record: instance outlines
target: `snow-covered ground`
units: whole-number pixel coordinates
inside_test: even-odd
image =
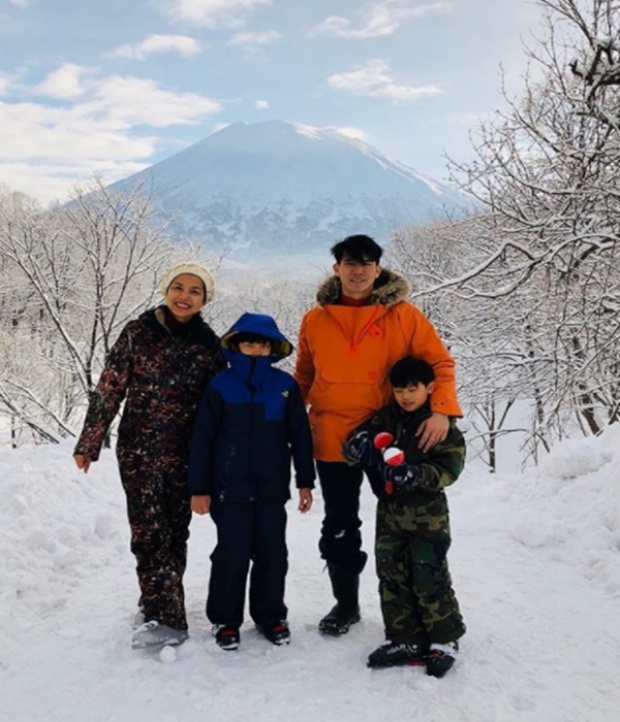
[[[293,638],[290,647],[273,648],[246,623],[239,652],[223,652],[214,645],[203,611],[214,534],[210,518],[194,518],[186,583],[191,637],[173,659],[130,649],[131,619],[137,595],[121,491],[112,454],[107,451],[86,477],[73,468],[70,445],[0,451],[0,719],[4,722],[204,722],[209,719],[230,722],[365,722],[415,720],[422,722],[617,722],[620,710],[620,426],[608,430],[601,438],[564,443],[538,468],[521,475],[491,477],[472,465],[450,492],[454,541],[450,559],[455,586],[468,627],[458,666],[443,680],[432,679],[416,668],[369,671],[365,665],[366,656],[383,638],[373,569],[370,564],[362,577],[363,621],[341,639],[322,638],[315,624],[331,604],[327,578],[315,548],[321,519],[321,498],[307,517],[289,510],[290,567],[287,592]],[[374,499],[367,492],[363,498],[364,538],[371,549]]]

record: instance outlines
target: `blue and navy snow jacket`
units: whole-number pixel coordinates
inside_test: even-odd
[[[271,317],[262,314],[244,313],[221,339],[222,352],[231,367],[214,376],[205,390],[196,415],[189,463],[188,484],[192,495],[209,495],[220,502],[275,501],[284,502],[290,498],[291,456],[296,473],[296,487],[313,489],[315,477],[312,442],[307,414],[297,383],[290,374],[272,367],[273,363],[289,355],[293,348]],[[271,357],[251,357],[237,352],[233,337],[242,332],[254,333],[272,340]]]

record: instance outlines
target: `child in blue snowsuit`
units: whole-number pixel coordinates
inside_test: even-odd
[[[221,339],[222,352],[231,367],[214,376],[205,391],[197,412],[190,454],[188,483],[192,496],[192,510],[200,515],[210,512],[217,529],[217,544],[211,556],[212,565],[206,611],[219,646],[226,650],[237,649],[240,641],[239,629],[243,621],[246,581],[250,564],[249,612],[259,631],[274,644],[287,644],[290,638],[284,595],[288,562],[285,503],[290,499],[291,456],[295,470],[300,512],[310,510],[315,477],[311,434],[307,415],[298,385],[291,375],[271,365],[291,354],[293,347],[270,316],[245,312]]]

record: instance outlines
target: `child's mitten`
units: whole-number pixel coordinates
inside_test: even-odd
[[[393,466],[385,465],[383,473],[384,479],[386,486],[391,485],[392,489],[398,493],[404,491],[419,488],[422,477],[422,472],[419,466],[408,464],[401,464],[397,466]]]

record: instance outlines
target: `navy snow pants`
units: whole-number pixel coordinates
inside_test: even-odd
[[[211,556],[212,565],[206,611],[208,619],[213,623],[236,627],[241,626],[244,616],[244,604],[248,571],[251,563],[249,594],[249,613],[254,622],[261,626],[267,626],[286,619],[288,610],[284,603],[285,579],[288,568],[288,553],[286,543],[286,527],[287,517],[285,507],[281,502],[271,503],[245,503],[219,502],[215,500],[211,508],[211,515],[217,529],[217,544]]]

